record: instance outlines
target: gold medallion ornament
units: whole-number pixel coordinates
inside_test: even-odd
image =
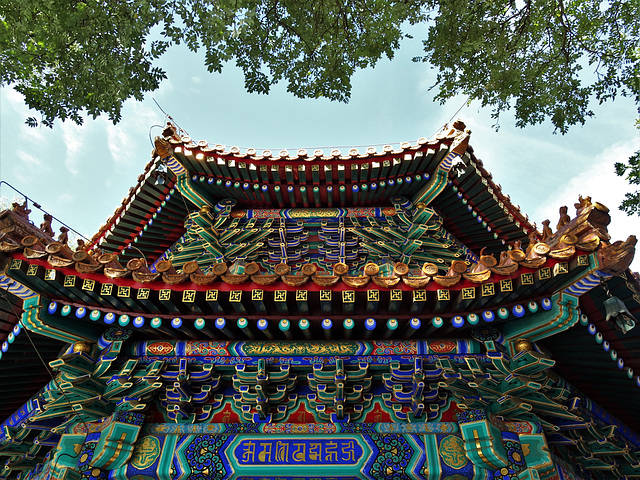
[[[151,466],[161,453],[160,443],[158,438],[154,436],[146,436],[137,443],[132,456],[131,465],[137,469],[142,470]]]
[[[519,338],[521,339],[517,339],[514,343],[514,347],[516,352],[528,352],[533,350],[533,346],[531,341],[527,339],[523,338]]]
[[[442,459],[445,464],[452,468],[458,469],[467,464],[468,460],[465,453],[464,444],[463,440],[461,438],[454,435],[449,435],[440,442],[439,452]]]
[[[85,353],[89,354],[91,351],[91,343],[83,341],[78,341],[73,344],[73,352],[76,353]]]
[[[154,355],[166,355],[174,351],[174,347],[171,343],[167,342],[155,342],[147,345],[147,350],[149,354]]]

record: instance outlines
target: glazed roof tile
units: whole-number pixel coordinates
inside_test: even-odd
[[[333,149],[328,155],[317,149],[313,155],[301,150],[281,152],[278,156],[260,154],[253,149],[226,148],[220,144],[212,145],[204,141],[194,142],[188,137],[178,135],[172,126],[163,133],[172,153],[187,170],[195,190],[207,195],[212,201],[227,197],[236,199],[243,207],[289,206],[308,206],[312,208],[325,207],[388,205],[390,197],[400,191],[409,197],[424,184],[464,130],[446,129],[432,142],[423,138],[414,144],[403,142],[397,149],[387,145],[380,153],[373,147],[368,147],[362,155],[351,148],[346,156]],[[136,186],[132,188],[120,207],[92,239],[89,245],[120,253],[126,261],[138,255],[130,245],[143,252],[151,263],[185,232],[182,222],[187,210],[194,207],[174,189],[175,175],[169,170],[166,185],[156,186],[154,173],[159,161],[157,157],[148,163]],[[502,245],[524,240],[536,229],[493,181],[480,162],[469,147],[463,158],[468,167],[462,177],[451,176],[450,185],[436,200],[434,206],[448,222],[447,228],[474,251],[481,245],[498,252]],[[459,207],[462,200],[469,209],[465,214]],[[155,213],[159,206],[169,211],[163,214]],[[279,185],[281,200],[273,189]],[[145,233],[153,240],[144,241]],[[216,190],[216,182],[222,182],[221,187]],[[399,178],[404,184],[400,190]],[[367,188],[369,194],[361,194]]]

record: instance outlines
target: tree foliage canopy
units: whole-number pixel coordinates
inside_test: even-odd
[[[561,133],[591,116],[590,101],[607,102],[621,95],[640,102],[640,3],[635,0],[522,0],[518,1],[470,0],[135,0],[0,0],[0,86],[10,86],[24,95],[26,104],[40,113],[41,119],[30,117],[27,123],[51,126],[57,118],[81,123],[84,115],[106,114],[115,123],[120,120],[123,101],[129,98],[142,99],[145,92],[156,90],[167,74],[153,63],[174,44],[186,44],[192,51],[204,51],[206,67],[212,72],[220,72],[226,62],[234,61],[244,72],[246,90],[266,94],[272,85],[282,81],[294,96],[349,101],[352,75],[357,69],[372,66],[383,56],[391,58],[400,45],[406,24],[425,23],[424,53],[413,60],[426,62],[437,70],[436,98],[442,101],[462,93],[492,109],[495,119],[505,110],[514,109],[517,125],[537,124],[548,118]],[[638,155],[627,164],[619,164],[616,171],[632,180],[640,178]],[[640,205],[640,192],[636,193],[635,205]]]
[[[27,105],[41,113],[43,124],[51,126],[55,119],[70,119],[80,124],[83,112],[95,117],[105,112],[114,123],[120,120],[122,103],[130,97],[141,99],[145,92],[156,90],[167,74],[153,64],[171,45],[186,44],[192,51],[203,50],[208,71],[220,72],[226,62],[234,60],[244,73],[246,89],[251,92],[267,93],[272,85],[286,80],[290,92],[299,97],[323,97],[347,102],[351,89],[351,77],[357,68],[372,66],[384,55],[392,57],[403,35],[401,28],[403,21],[417,22],[425,20],[420,3],[413,0],[398,2],[383,0],[154,0],[0,0],[0,85],[10,85],[24,95]]]
[[[144,93],[155,90],[167,74],[153,64],[171,45],[185,43],[192,51],[204,50],[207,69],[219,73],[226,62],[233,61],[244,71],[246,90],[266,94],[271,86],[283,80],[291,93],[299,97],[322,97],[348,102],[352,76],[356,69],[372,66],[384,55],[390,58],[399,47],[407,23],[425,23],[424,55],[413,60],[429,62],[437,71],[437,98],[443,101],[462,93],[493,109],[495,116],[512,107],[520,127],[550,119],[561,133],[592,115],[589,100],[608,101],[621,94],[640,100],[640,2],[621,0],[544,0],[540,1],[446,0],[43,0],[0,0],[0,85],[10,85],[25,96],[26,104],[41,113],[43,123],[51,126],[56,118],[81,122],[83,112],[95,117],[105,112],[113,122],[119,121],[122,103],[129,98],[141,99]]]
[[[640,100],[640,3],[631,1],[555,0],[512,2],[473,0],[463,3],[450,0],[439,2],[439,8],[424,44],[426,55],[421,58],[437,68],[438,99],[444,100],[460,93],[481,101],[484,106],[493,107],[495,118],[503,111],[514,108],[518,127],[538,123],[548,118],[562,134],[572,125],[583,122],[590,116],[589,101],[593,98],[600,102],[614,99],[617,95],[630,96]]]

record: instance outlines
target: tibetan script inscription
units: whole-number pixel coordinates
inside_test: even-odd
[[[337,439],[285,439],[281,440],[259,439],[244,439],[239,442],[234,451],[235,457],[240,465],[292,465],[296,464],[329,465],[339,464],[346,465],[355,465],[363,456],[363,449],[354,439],[341,438]]]

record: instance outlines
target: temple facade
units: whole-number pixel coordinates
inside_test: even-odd
[[[563,206],[555,229],[547,219],[541,232],[497,185],[469,145],[470,134],[459,120],[431,140],[360,150],[260,152],[195,141],[170,123],[156,139],[151,161],[114,213],[90,241],[71,249],[65,231],[55,239],[50,216],[39,228],[30,221],[26,203],[0,213],[0,479],[40,480],[119,479],[143,480],[268,479],[588,480],[640,478],[640,333],[634,315],[640,312],[640,283],[629,267],[635,253],[635,237],[616,242],[608,235],[609,209],[588,197],[579,197],[574,210]]]

